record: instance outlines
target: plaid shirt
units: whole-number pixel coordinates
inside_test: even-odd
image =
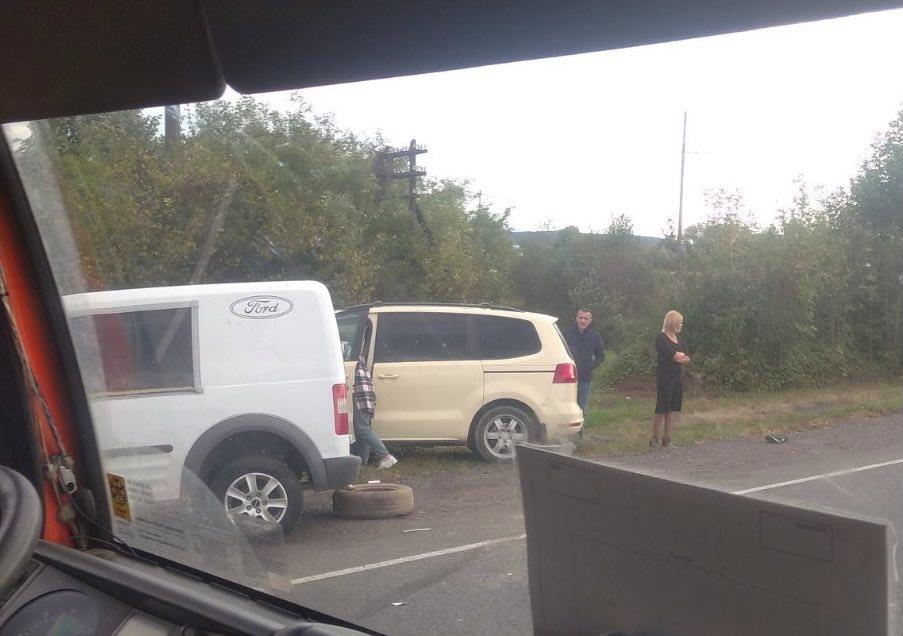
[[[361,354],[355,369],[355,379],[353,387],[353,405],[360,411],[372,414],[374,413],[376,398],[371,374],[367,366],[366,359]]]

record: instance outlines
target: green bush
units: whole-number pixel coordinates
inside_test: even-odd
[[[620,351],[611,351],[607,352],[606,360],[597,373],[600,381],[606,386],[614,386],[626,380],[636,378],[653,378],[655,373],[655,362],[654,346],[651,341],[634,340],[631,344]]]

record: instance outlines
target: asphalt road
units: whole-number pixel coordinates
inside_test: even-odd
[[[406,518],[376,521],[343,521],[332,516],[329,495],[319,494],[309,500],[310,509],[300,527],[288,539],[294,600],[387,634],[492,634],[496,636],[531,633],[523,520],[515,468],[487,466],[465,472],[452,465],[433,476],[403,480],[415,490],[415,511]],[[846,421],[830,428],[796,435],[785,445],[772,445],[758,439],[742,439],[637,453],[612,463],[693,483],[700,483],[733,492],[760,487],[753,495],[828,510],[852,512],[886,520],[896,528],[903,528],[903,416]],[[892,614],[903,630],[903,597],[894,589],[892,596]],[[898,566],[903,565],[903,554],[897,554]]]

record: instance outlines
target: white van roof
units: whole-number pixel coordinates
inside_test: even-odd
[[[76,312],[159,303],[192,299],[201,297],[228,294],[274,294],[292,292],[308,292],[313,291],[328,294],[328,290],[322,283],[315,281],[275,281],[273,282],[259,282],[212,284],[124,289],[82,293],[63,296],[64,307],[67,311]]]
[[[199,285],[115,290],[71,295],[64,297],[65,312],[73,319],[100,314],[164,309],[198,305],[190,326],[195,331],[192,340],[196,349],[195,370],[200,372],[200,385],[206,388],[256,384],[271,386],[281,382],[301,380],[328,380],[330,385],[344,380],[340,340],[329,293],[325,286],[315,281],[288,281]],[[244,315],[239,304],[266,297],[287,300],[287,310],[274,315]],[[103,325],[96,333],[103,334]]]

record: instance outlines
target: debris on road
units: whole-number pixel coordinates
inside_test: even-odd
[[[770,443],[781,444],[788,442],[788,437],[784,435],[768,435],[765,439]]]
[[[432,529],[427,527],[428,528],[420,528],[406,529],[401,532],[405,533],[409,533],[425,531],[429,531]]]
[[[391,604],[396,607],[402,606],[406,605],[406,602],[392,602]]]

